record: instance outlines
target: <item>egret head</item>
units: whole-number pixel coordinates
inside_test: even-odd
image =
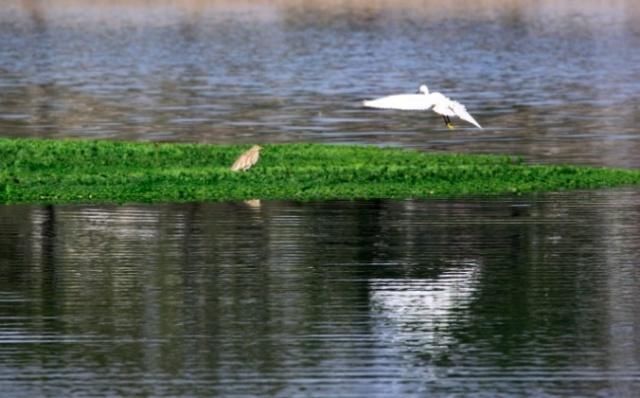
[[[423,84],[423,85],[420,86],[418,92],[422,94],[428,95],[429,94],[429,90],[427,86]]]

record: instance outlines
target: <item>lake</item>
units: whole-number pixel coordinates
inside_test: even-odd
[[[0,205],[0,387],[5,396],[481,396],[634,396],[640,385],[640,189],[622,189],[447,200],[289,202],[273,201],[139,205]],[[7,0],[0,9],[0,136],[226,143],[324,142],[402,147],[416,150],[520,155],[531,163],[566,163],[640,168],[640,7],[632,1],[434,1],[241,1]],[[421,83],[461,101],[485,129],[459,123],[450,131],[435,114],[363,109],[361,100],[401,92],[415,92]]]

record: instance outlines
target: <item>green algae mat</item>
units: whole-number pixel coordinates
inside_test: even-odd
[[[264,145],[258,163],[246,172],[234,172],[229,169],[234,160],[250,146],[233,146],[173,143],[169,144],[69,140],[0,139],[0,203],[98,203],[220,201],[255,199],[288,199],[293,200],[454,197],[598,188],[640,184],[640,170],[633,170],[560,165],[530,165],[514,157],[498,156],[428,153],[399,149],[383,149],[375,147],[310,144],[282,144]]]

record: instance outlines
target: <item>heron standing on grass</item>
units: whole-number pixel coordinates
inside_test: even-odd
[[[442,115],[444,122],[449,129],[453,128],[450,118],[455,116],[472,124],[481,129],[480,125],[467,111],[465,106],[458,102],[453,100],[438,92],[430,93],[426,85],[421,85],[417,94],[404,94],[392,95],[372,100],[365,100],[362,104],[366,107],[385,109],[410,110],[427,110],[431,109],[436,113]]]
[[[246,171],[258,162],[259,158],[259,151],[263,148],[259,145],[255,145],[238,157],[231,167],[231,171]]]

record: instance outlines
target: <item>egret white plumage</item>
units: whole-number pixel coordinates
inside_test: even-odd
[[[363,105],[367,107],[382,109],[413,110],[428,110],[432,109],[435,113],[442,115],[444,122],[449,129],[453,128],[450,117],[457,117],[468,122],[481,129],[481,125],[468,113],[465,106],[460,103],[449,98],[439,92],[434,92],[430,93],[427,85],[421,85],[417,94],[400,94],[387,96],[372,100],[364,100]]]

